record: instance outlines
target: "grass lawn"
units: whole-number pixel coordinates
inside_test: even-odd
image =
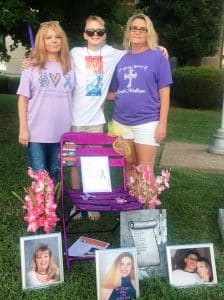
[[[71,272],[65,271],[65,283],[40,290],[22,291],[21,286],[19,237],[29,235],[26,231],[27,226],[23,221],[24,214],[19,201],[13,197],[11,191],[15,191],[22,195],[22,187],[27,185],[29,181],[26,174],[27,161],[25,151],[17,144],[18,124],[16,110],[16,96],[0,95],[0,140],[1,144],[0,151],[0,213],[1,221],[0,230],[1,234],[0,259],[0,297],[7,299],[58,299],[92,300],[96,299],[96,290],[95,267],[94,261],[78,262],[73,262]],[[194,170],[177,169],[173,168],[171,172],[171,188],[162,195],[164,206],[167,210],[168,226],[168,244],[173,245],[187,243],[209,242],[214,243],[218,280],[218,284],[214,287],[201,286],[190,289],[177,289],[170,286],[167,278],[151,278],[140,282],[140,299],[172,299],[215,299],[224,299],[224,250],[217,224],[218,209],[223,207],[223,197],[224,193],[223,174],[211,174]],[[192,143],[210,143],[213,133],[219,128],[221,121],[221,113],[216,111],[185,110],[176,108],[172,108],[170,112],[168,134],[167,141],[180,141]],[[111,247],[119,247],[119,230],[114,234],[98,234],[94,237],[111,242]],[[105,216],[94,226],[104,226],[109,222],[113,222],[113,215]],[[112,103],[107,103],[106,108],[107,117],[110,118]]]

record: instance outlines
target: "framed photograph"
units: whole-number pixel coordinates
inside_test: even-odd
[[[53,233],[51,234],[47,234],[28,236],[20,238],[21,264],[22,281],[22,285],[23,289],[34,288],[42,288],[54,284],[62,283],[64,280],[63,264],[62,251],[62,246],[61,233]]]
[[[168,246],[166,247],[168,267],[170,284],[177,287],[190,287],[201,284],[210,285],[217,284],[217,278],[215,262],[213,245],[211,242],[206,244],[194,244],[188,245]]]
[[[135,248],[120,248],[118,249],[100,250],[96,250],[95,254],[96,268],[97,290],[97,300],[122,299],[130,300],[139,298],[139,284],[137,268],[137,252]]]
[[[83,189],[84,193],[93,192],[111,192],[112,190],[110,174],[108,157],[104,156],[96,157],[91,157],[85,156],[87,157],[82,157],[80,158],[81,162],[81,170]]]
[[[121,247],[135,247],[137,250],[138,270],[139,274],[139,280],[150,277],[150,276],[167,277],[168,276],[167,271],[166,246],[167,242],[167,224],[166,209],[152,209],[150,210],[137,210],[122,212],[120,214],[120,243]]]

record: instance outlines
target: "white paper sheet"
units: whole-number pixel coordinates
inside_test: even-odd
[[[81,171],[82,175],[83,191],[84,193],[93,192],[110,192],[112,191],[110,174],[109,169],[109,164],[108,157],[106,156],[102,156],[98,157],[81,157]]]
[[[68,252],[69,256],[85,257],[86,256],[94,256],[95,254],[95,250],[101,250],[106,249],[109,245],[109,243],[102,241],[82,236],[77,240],[68,248]]]

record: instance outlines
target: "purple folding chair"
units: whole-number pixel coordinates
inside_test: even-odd
[[[67,269],[70,270],[72,260],[89,259],[93,257],[84,257],[68,256],[68,239],[67,235],[69,234],[67,227],[73,216],[66,217],[64,200],[65,194],[71,199],[72,204],[76,206],[76,213],[87,211],[110,212],[117,212],[141,209],[142,207],[140,203],[134,197],[130,196],[126,189],[125,180],[125,162],[124,157],[116,152],[113,148],[113,143],[116,139],[104,133],[84,133],[68,132],[62,135],[60,143],[61,145],[61,153],[60,157],[61,171],[62,197],[62,212],[63,234],[66,259]],[[80,157],[91,156],[91,157],[104,156],[108,157],[109,167],[112,168],[117,168],[121,169],[122,177],[122,182],[121,187],[113,188],[111,192],[91,192],[91,197],[87,197],[89,196],[81,190],[69,189],[65,188],[64,172],[65,168],[74,166],[79,169],[81,166]],[[109,231],[103,229],[96,231]]]

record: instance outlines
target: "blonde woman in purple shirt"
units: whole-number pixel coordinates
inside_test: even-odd
[[[74,72],[71,67],[71,62],[67,38],[65,33],[57,21],[50,21],[41,24],[36,36],[35,42],[35,46],[30,56],[34,64],[22,72],[20,83],[17,93],[19,95],[18,104],[19,126],[19,142],[22,146],[27,147],[29,166],[36,171],[47,170],[56,185],[58,178],[59,154],[60,146],[60,136],[65,132],[70,130],[71,126],[72,96],[74,85]]]
[[[167,125],[167,120],[170,98],[170,86],[172,79],[169,61],[164,57],[158,47],[158,40],[156,32],[149,17],[143,14],[137,14],[128,19],[124,36],[124,48],[130,50],[121,59],[117,65],[113,79],[110,87],[109,100],[115,98],[115,103],[113,117],[113,121],[124,128],[123,133],[123,137],[129,145],[132,153],[126,159],[127,164],[126,167],[127,179],[131,176],[133,166],[139,163],[150,164],[153,170],[156,156],[157,148],[166,135]]]

